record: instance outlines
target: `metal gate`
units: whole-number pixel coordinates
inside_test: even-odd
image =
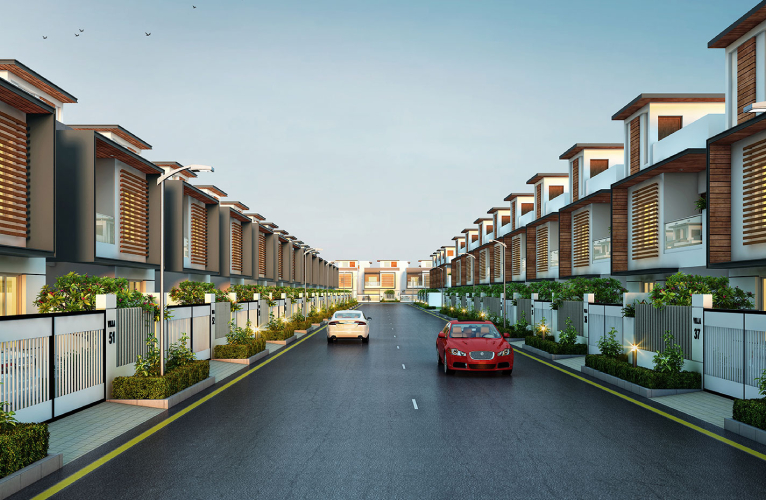
[[[624,346],[624,335],[622,323],[622,310],[621,306],[616,305],[588,304],[588,322],[587,326],[588,338],[588,354],[599,354],[598,342],[605,337],[608,332],[613,328],[616,330],[615,337],[620,344]]]

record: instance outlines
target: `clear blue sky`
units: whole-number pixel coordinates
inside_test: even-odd
[[[79,103],[65,107],[65,123],[118,123],[153,145],[148,159],[212,164],[217,170],[199,180],[216,185],[309,244],[323,248],[327,259],[424,259],[513,191],[527,190],[526,181],[534,172],[565,170],[558,156],[575,142],[622,142],[621,127],[609,117],[640,92],[724,92],[723,51],[705,48],[708,41],[756,4],[755,0],[468,1],[433,0],[283,1],[10,1],[2,1],[1,58],[16,58],[79,98]]]

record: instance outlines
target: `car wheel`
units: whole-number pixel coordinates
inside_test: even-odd
[[[443,362],[440,355],[439,354],[437,350],[437,354],[438,366],[440,366],[444,363]]]
[[[365,337],[363,337],[362,340],[363,343],[368,343],[369,341],[369,336]]]
[[[504,371],[504,375],[507,376],[511,376],[512,374],[513,369],[509,369],[511,370]]]
[[[448,368],[448,365],[446,359],[446,352],[445,354],[445,358],[443,362],[444,369],[444,373],[447,375],[450,375],[454,373],[454,370]]]
[[[327,336],[329,337],[327,337],[327,342],[330,343],[332,343],[332,337]]]

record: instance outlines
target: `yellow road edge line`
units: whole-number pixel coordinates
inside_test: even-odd
[[[665,412],[647,404],[583,377],[563,368],[554,365],[522,351],[514,346],[514,351],[525,356],[593,386],[657,414],[717,440],[751,455],[762,460],[766,461],[766,455],[701,427],[697,425]]]
[[[265,361],[260,363],[251,369],[182,410],[159,423],[93,462],[32,498],[32,500],[40,500],[47,499],[61,491],[118,456],[137,444],[188,413],[269,363],[327,327],[325,325],[297,341],[291,346],[287,347]]]
[[[593,386],[664,417],[676,422],[728,445],[740,450],[762,460],[766,461],[766,454],[761,453],[746,446],[726,438],[692,423],[653,407],[628,396],[585,378],[570,371],[550,363],[524,352],[520,349],[514,347],[514,351],[525,356]],[[431,313],[427,310],[412,306],[440,319],[445,319]]]

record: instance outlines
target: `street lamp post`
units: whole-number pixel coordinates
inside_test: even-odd
[[[182,171],[200,172],[205,171],[214,172],[214,167],[203,165],[188,165],[167,172],[160,176],[156,184],[160,186],[161,195],[160,206],[160,251],[161,255],[160,270],[160,288],[159,301],[160,317],[159,324],[160,376],[164,376],[164,327],[165,315],[164,280],[165,263],[164,240],[164,183],[166,179]]]
[[[504,243],[497,240],[492,240],[491,243],[495,243],[502,246],[504,249],[502,262],[503,290],[503,303],[502,307],[503,311],[503,326],[506,327],[506,300],[507,302],[506,289],[505,262],[505,258],[507,250],[507,245]]]

